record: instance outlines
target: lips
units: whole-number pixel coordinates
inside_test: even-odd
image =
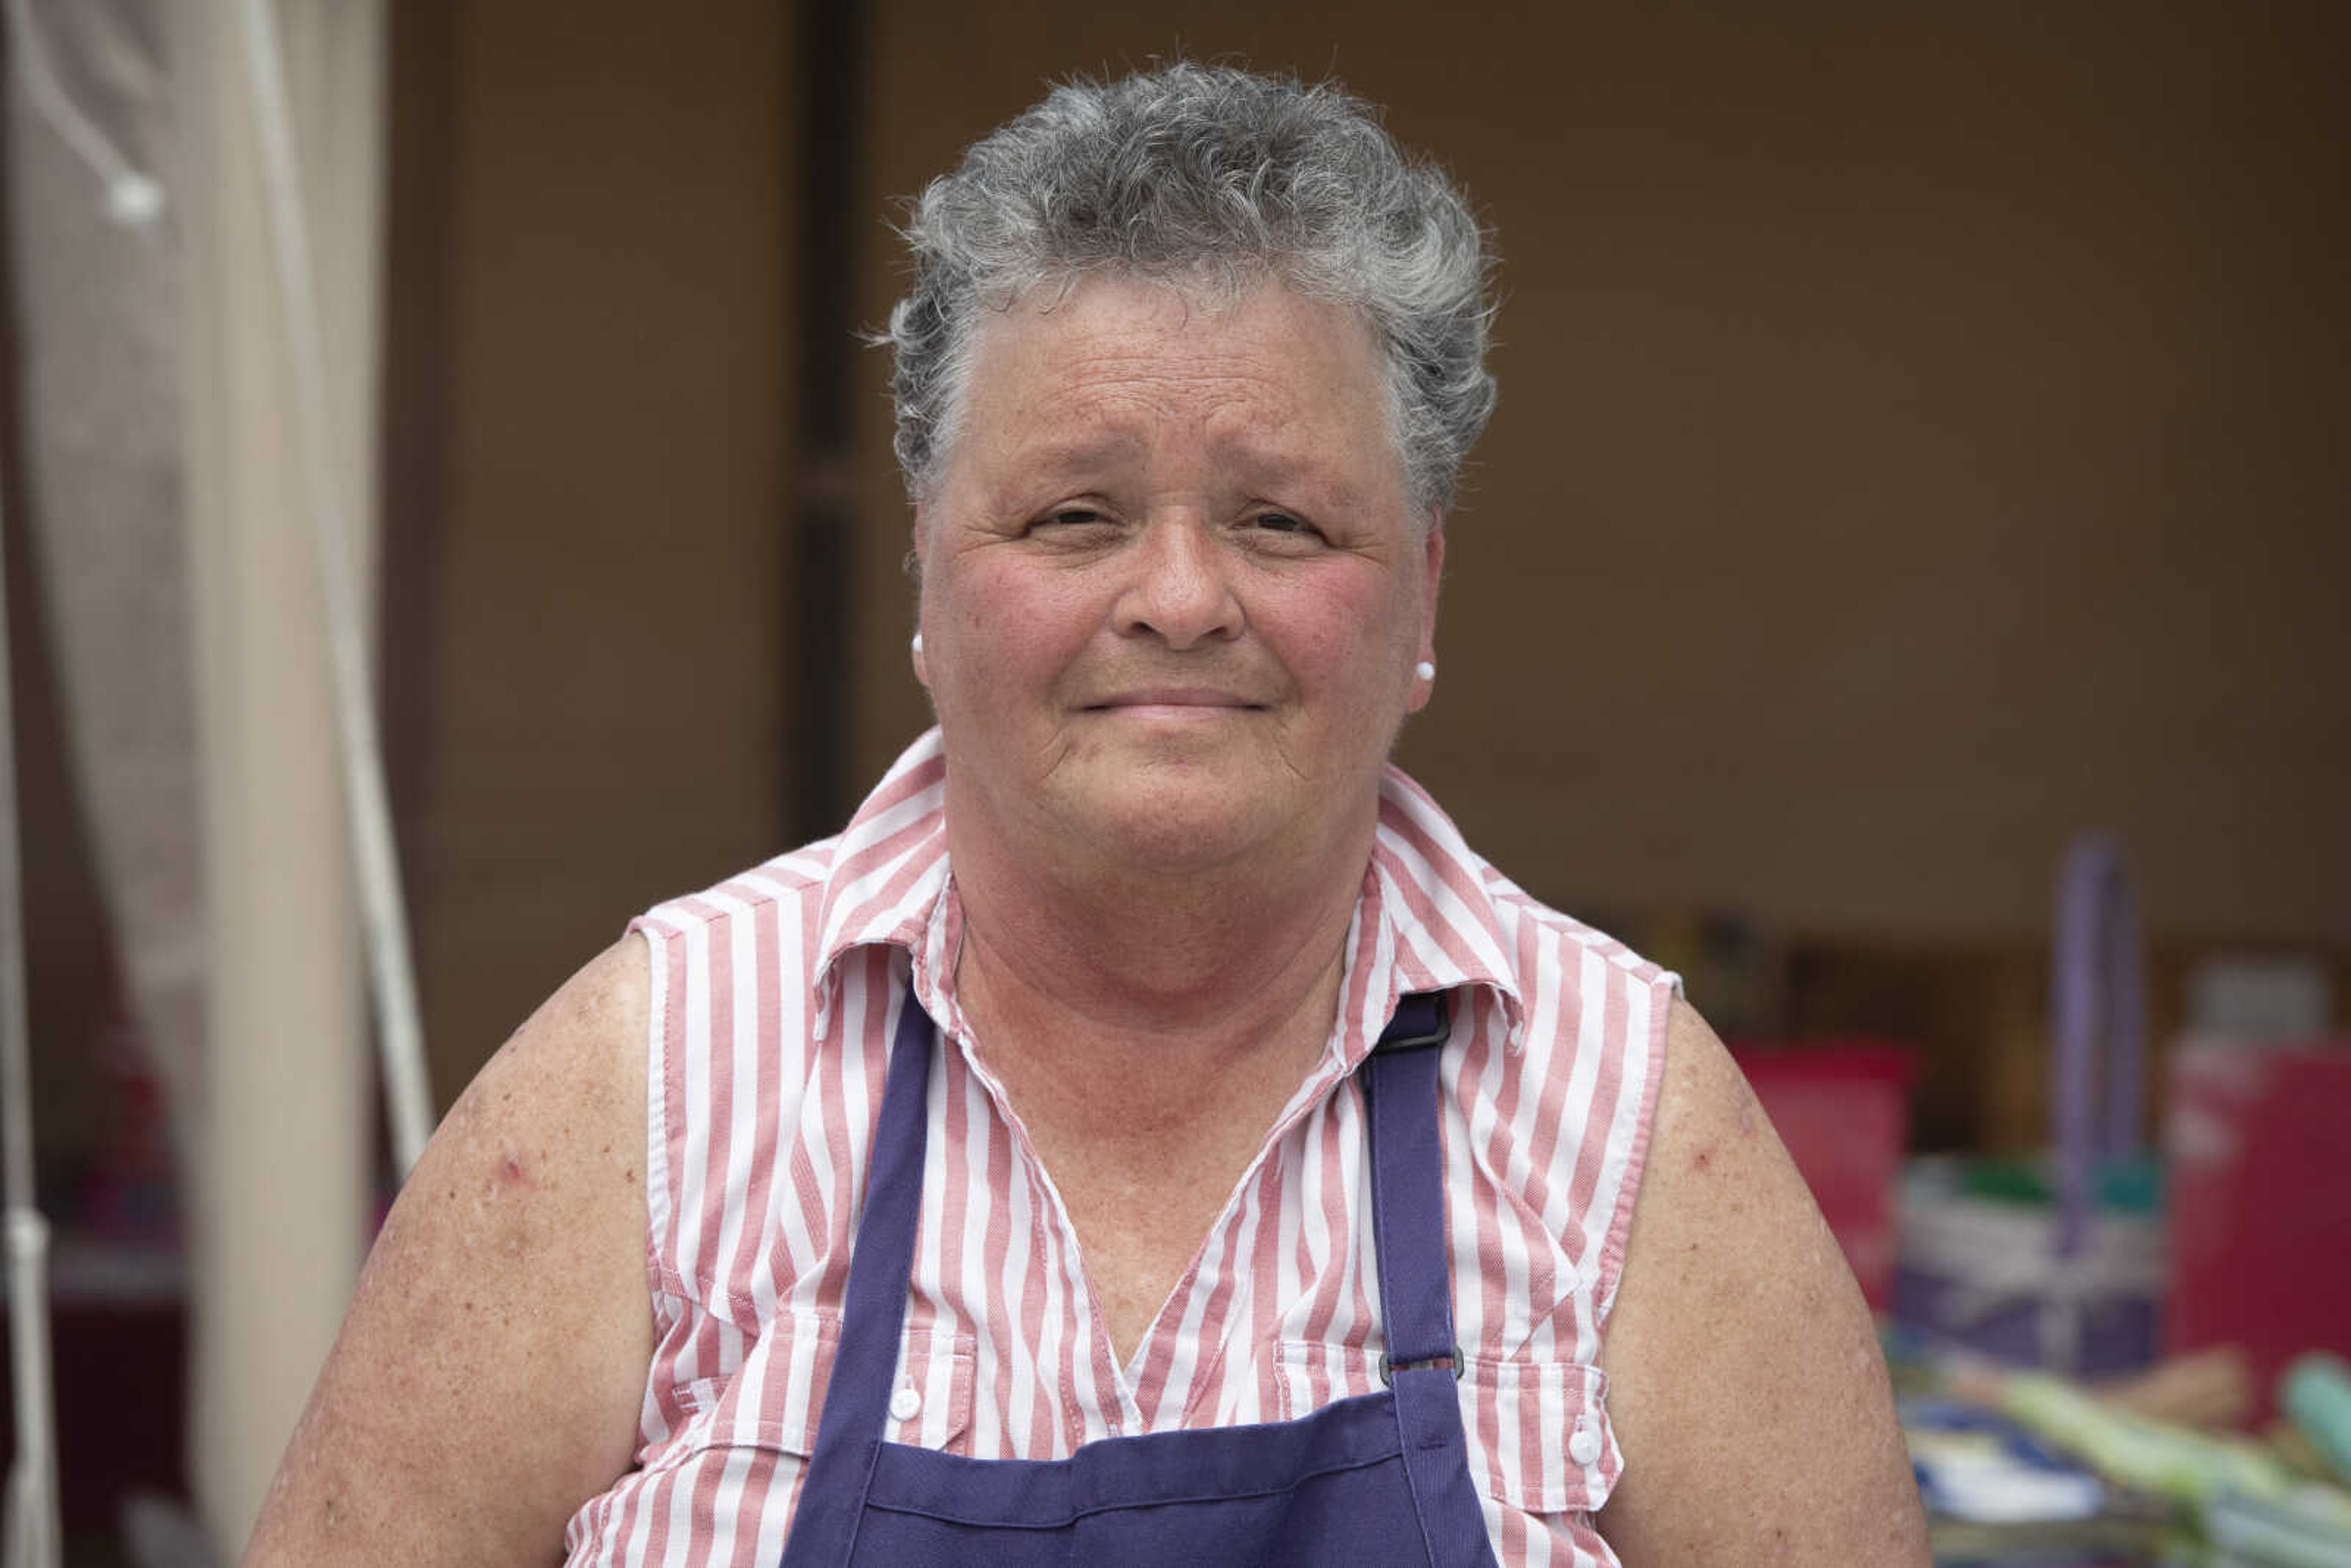
[[[1111,711],[1162,709],[1247,710],[1264,706],[1244,695],[1223,690],[1194,686],[1142,688],[1123,692],[1082,706],[1089,711]]]

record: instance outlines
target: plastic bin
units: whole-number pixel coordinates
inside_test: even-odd
[[[2087,1218],[2071,1252],[2059,1250],[2063,1218],[2050,1164],[1930,1156],[1912,1161],[1904,1182],[1905,1227],[1894,1304],[1900,1321],[2007,1363],[2094,1375],[2136,1370],[2157,1357],[2165,1251],[2158,1167],[2147,1160],[2120,1161],[2101,1169]]]
[[[2269,1417],[2277,1375],[2298,1353],[2323,1349],[2351,1358],[2351,1176],[2344,1158],[2351,1134],[2351,1041],[2273,1045],[2197,1040],[2181,1044],[2172,1057],[2166,1140],[2171,1179],[2172,1252],[2166,1348],[2172,1353],[2230,1343],[2245,1350],[2254,1372],[2256,1425]]]
[[[2145,1012],[2143,957],[2135,905],[2117,845],[2104,835],[2087,835],[2071,846],[2060,876],[2052,968],[2051,1150],[2037,1162],[1950,1159],[1916,1162],[1905,1187],[1906,1228],[1895,1295],[1897,1317],[1932,1338],[1959,1343],[2007,1361],[2079,1375],[2123,1372],[2151,1364],[2158,1349],[2164,1248],[2160,1170],[2138,1151],[2139,1080]]]
[[[1899,1239],[1896,1190],[1907,1139],[1908,1092],[1917,1072],[1917,1054],[1912,1047],[1881,1041],[1857,1040],[1796,1046],[1740,1045],[1732,1053],[1813,1195],[1873,1310],[1889,1309]]]

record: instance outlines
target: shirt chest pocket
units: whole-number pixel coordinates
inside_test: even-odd
[[[1597,1367],[1575,1362],[1471,1358],[1462,1379],[1463,1416],[1472,1454],[1473,1476],[1481,1453],[1490,1496],[1531,1514],[1594,1511],[1604,1503],[1624,1465],[1605,1409],[1606,1376]]]
[[[1597,1367],[1569,1360],[1471,1357],[1467,1361],[1458,1385],[1471,1476],[1481,1491],[1502,1504],[1531,1515],[1591,1513],[1604,1503],[1624,1465],[1605,1409],[1607,1378]],[[1335,1400],[1381,1388],[1376,1355],[1343,1347],[1285,1343],[1277,1348],[1276,1380],[1281,1418],[1291,1419]]]
[[[681,1390],[681,1404],[691,1413],[688,1447],[765,1448],[803,1458],[811,1453],[840,1338],[839,1319],[817,1313],[779,1316],[747,1348],[739,1368],[729,1377],[699,1380]],[[885,1440],[953,1452],[968,1449],[977,1343],[971,1334],[912,1329],[903,1335],[898,1375],[890,1393]]]

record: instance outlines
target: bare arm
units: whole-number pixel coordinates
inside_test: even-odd
[[[590,964],[541,1008],[489,1062],[451,1112],[402,1191],[366,1265],[351,1308],[271,1488],[246,1564],[559,1563],[565,1520],[630,1466],[653,1333],[645,1270],[644,1157],[647,958],[643,941],[630,936]]]
[[[1825,1568],[1924,1568],[1929,1561],[1922,1514],[1865,1304],[1811,1197],[1735,1065],[1695,1010],[1677,1003],[1670,1025],[1660,1095],[1619,1293],[1602,1343],[1612,1420],[1625,1458],[1624,1473],[1597,1525],[1627,1563],[1666,1565],[1819,1564]]]

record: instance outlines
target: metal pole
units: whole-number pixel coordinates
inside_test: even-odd
[[[7,1568],[58,1568],[62,1547],[49,1307],[49,1227],[37,1207],[31,1079],[5,550],[7,501],[20,476],[0,470],[0,1196],[5,1196],[5,1231],[16,1456],[6,1484],[4,1552]],[[104,182],[109,215],[132,227],[151,223],[162,209],[161,186],[130,164],[65,93],[47,60],[26,0],[8,0],[5,28],[0,28],[0,55],[38,113]],[[15,314],[17,300],[13,238],[0,228],[0,469],[15,462],[18,450]],[[7,209],[6,137],[0,131],[0,212]]]
[[[797,505],[789,528],[783,591],[784,666],[793,683],[782,777],[790,805],[786,823],[789,841],[805,842],[840,831],[854,801],[846,789],[852,711],[847,691],[853,662],[852,549],[855,534],[853,352],[862,228],[857,217],[864,104],[865,33],[861,0],[801,0],[796,9],[801,115],[795,130],[799,174]]]
[[[48,1226],[36,1206],[34,1152],[11,676],[7,645],[5,515],[0,515],[0,1098],[4,1098],[5,1191],[11,1361],[17,1453],[7,1487],[6,1562],[10,1568],[57,1568],[61,1542],[56,1458],[47,1273]],[[13,417],[14,395],[5,401]]]

